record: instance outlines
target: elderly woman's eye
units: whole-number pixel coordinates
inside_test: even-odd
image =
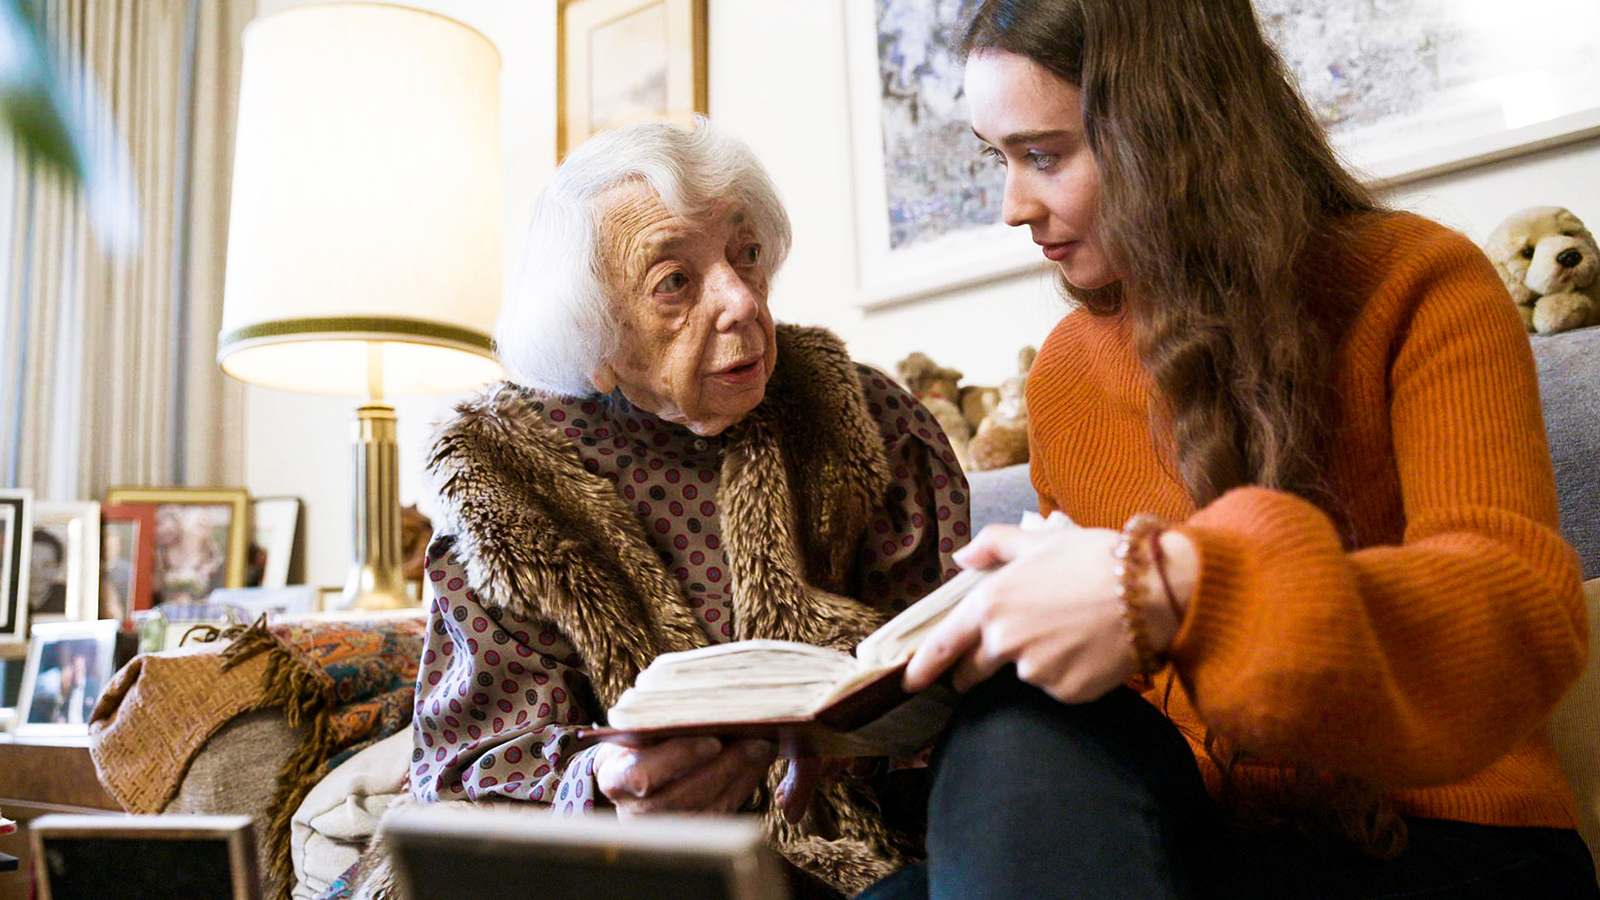
[[[753,265],[759,262],[761,257],[761,246],[758,244],[751,244],[740,249],[737,255],[737,259],[740,264],[747,265]]]
[[[1521,251],[1520,255],[1525,259],[1532,259],[1535,253],[1534,247],[1530,246],[1525,246]]]
[[[655,290],[659,293],[677,293],[688,286],[688,279],[683,273],[675,272],[670,274],[657,283]]]

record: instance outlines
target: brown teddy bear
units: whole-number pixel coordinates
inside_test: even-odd
[[[1029,346],[1020,351],[1018,361],[1019,374],[1008,378],[999,389],[1000,399],[978,428],[968,447],[972,470],[978,471],[1002,468],[1029,461],[1027,400],[1025,395],[1026,378],[1036,354],[1035,348]]]
[[[1574,214],[1559,206],[1528,207],[1511,215],[1494,230],[1485,243],[1485,251],[1504,281],[1530,333],[1549,334],[1600,324],[1600,250],[1594,237]]]
[[[960,371],[939,366],[926,354],[914,352],[895,365],[898,379],[923,405],[934,417],[948,438],[954,453],[963,469],[969,468],[968,443],[973,433],[973,427],[958,404],[961,393],[959,382],[963,375]]]

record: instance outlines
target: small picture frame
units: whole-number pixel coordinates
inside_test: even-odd
[[[101,587],[100,618],[114,618],[131,619],[133,613],[151,609],[153,604],[153,581],[155,550],[156,507],[149,505],[101,506]]]
[[[187,900],[257,900],[261,897],[253,826],[248,816],[194,815],[70,815],[52,814],[33,819],[28,828],[40,900],[64,900],[81,897],[181,897]]]
[[[694,114],[707,112],[707,59],[706,0],[559,0],[557,19],[557,123],[558,159],[597,132],[634,122],[661,118],[688,123]]]
[[[115,672],[116,639],[120,623],[114,620],[48,622],[33,625],[14,729],[16,736],[87,736],[89,719],[100,694]]]
[[[302,500],[291,496],[258,497],[252,500],[252,521],[253,543],[262,556],[259,582],[253,583],[252,587],[279,588],[288,586],[296,547]]]
[[[0,646],[13,644],[19,647],[26,643],[28,632],[28,606],[33,500],[32,492],[28,490],[0,490]]]
[[[26,644],[16,644],[0,652],[0,733],[8,733],[15,720],[21,695],[21,687],[26,661]]]
[[[248,557],[249,495],[243,488],[164,488],[118,487],[108,491],[106,503],[113,506],[142,505],[155,507],[154,560],[152,578],[153,603],[203,602],[214,587],[244,587]]]
[[[39,502],[34,506],[31,536],[29,595],[29,620],[31,624],[67,620],[79,621],[99,619],[100,504],[93,502],[60,503]]]

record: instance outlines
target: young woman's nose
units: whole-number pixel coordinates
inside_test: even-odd
[[[1029,179],[1019,175],[1012,169],[1007,169],[1002,208],[1002,219],[1007,225],[1015,227],[1031,223],[1042,218],[1044,210],[1034,193]]]

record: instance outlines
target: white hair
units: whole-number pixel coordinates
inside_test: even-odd
[[[693,128],[662,122],[641,123],[612,130],[589,139],[565,158],[536,202],[525,237],[519,273],[504,300],[496,328],[497,353],[511,381],[538,390],[575,397],[596,393],[590,376],[617,352],[620,326],[609,290],[600,234],[602,210],[597,197],[620,184],[635,180],[649,186],[672,215],[688,218],[718,202],[732,199],[742,209],[762,246],[760,260],[770,281],[780,268],[791,244],[790,222],[770,178],[746,145],[697,116]]]

